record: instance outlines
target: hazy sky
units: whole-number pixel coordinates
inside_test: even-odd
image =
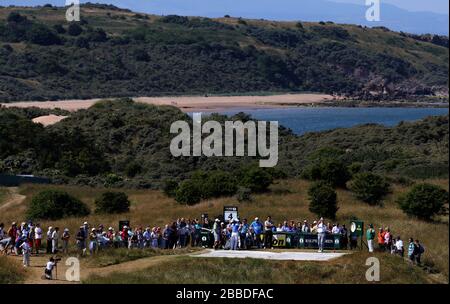
[[[391,4],[410,11],[429,11],[448,15],[449,7],[449,0],[381,0],[382,4],[383,3]],[[36,5],[40,4],[51,3],[59,6],[63,6],[65,4],[65,0],[0,0],[0,5],[9,5],[13,4],[22,5]],[[111,2],[119,3],[123,3],[127,5],[132,5],[134,1],[140,8],[147,1],[150,7],[152,0],[116,0]],[[329,1],[355,4],[364,5],[366,0],[329,0]],[[97,2],[109,2],[104,0],[89,0],[94,3]],[[277,0],[274,0],[274,4],[276,5]]]
[[[449,0],[381,0],[381,3],[385,3],[394,5],[409,11],[429,11],[444,14],[448,14],[449,8]],[[329,1],[338,2],[358,4],[364,4],[366,0],[331,0]]]

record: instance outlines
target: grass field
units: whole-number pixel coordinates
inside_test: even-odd
[[[281,222],[285,219],[299,221],[305,219],[313,220],[315,218],[308,210],[307,190],[309,182],[302,180],[284,180],[272,185],[270,193],[255,195],[252,202],[238,203],[235,198],[223,198],[206,201],[191,207],[180,205],[160,192],[148,190],[126,190],[132,202],[130,213],[118,215],[102,215],[92,214],[84,218],[73,218],[51,222],[41,221],[44,227],[50,225],[62,228],[67,227],[74,233],[81,223],[86,220],[91,224],[118,227],[118,220],[129,219],[133,227],[140,226],[162,226],[179,217],[192,218],[200,218],[201,213],[207,213],[212,217],[220,215],[225,205],[235,205],[239,207],[240,216],[252,219],[256,216],[263,218],[270,214],[276,223]],[[399,258],[388,255],[382,256],[381,268],[386,270],[384,274],[387,283],[400,282],[404,283],[439,282],[448,282],[449,251],[448,216],[443,216],[434,222],[425,222],[405,216],[395,203],[395,199],[409,188],[405,186],[394,185],[392,194],[387,197],[382,207],[371,207],[357,200],[347,190],[338,190],[339,209],[336,222],[348,225],[353,216],[362,220],[367,224],[372,223],[377,227],[388,225],[395,236],[401,236],[405,243],[409,237],[418,238],[424,244],[426,251],[422,259],[429,273],[417,267],[412,268]],[[143,281],[148,282],[173,282],[181,279],[182,275],[178,276],[176,270],[184,269],[185,276],[196,278],[194,282],[202,282],[207,278],[195,274],[201,270],[210,272],[216,282],[229,282],[233,276],[223,275],[230,263],[240,263],[239,273],[253,273],[251,282],[261,282],[261,274],[271,273],[271,282],[312,282],[313,276],[296,276],[295,273],[318,272],[323,279],[319,282],[339,282],[343,283],[358,282],[364,274],[361,269],[368,269],[365,265],[366,253],[357,252],[349,256],[332,262],[316,263],[275,262],[246,260],[229,262],[221,259],[205,260],[183,257],[172,260],[170,265],[160,264],[153,272],[155,276],[145,275],[145,271],[133,274],[121,275],[125,282]],[[27,199],[20,205],[9,208],[0,213],[0,222],[8,224],[12,221],[23,221],[27,205],[34,194],[49,186],[33,185],[24,185],[19,190],[20,194],[25,195]],[[96,257],[91,263],[98,266],[114,264],[160,254],[156,253],[131,254],[118,252]],[[93,209],[94,199],[104,190],[96,188],[82,187],[53,186],[69,192],[84,201]],[[430,182],[448,189],[448,180],[427,180]],[[103,280],[118,280],[112,275],[106,278],[91,278],[87,282],[99,282]],[[280,267],[286,271],[274,271]],[[345,272],[335,271],[343,267]]]
[[[92,275],[82,283],[91,284],[116,284],[120,283],[141,284],[206,284],[210,283],[219,284],[243,284],[247,283],[264,284],[320,284],[337,283],[360,284],[367,283],[365,276],[367,268],[365,261],[370,256],[366,253],[354,254],[328,262],[269,261],[256,259],[198,258],[188,257],[180,257],[137,271],[124,274],[116,272],[106,276]],[[380,281],[384,283],[431,283],[434,281],[420,269],[402,261],[400,257],[383,254],[377,254],[381,261],[380,274]]]

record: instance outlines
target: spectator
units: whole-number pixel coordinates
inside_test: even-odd
[[[51,226],[49,227],[48,228],[47,235],[46,252],[48,254],[52,253],[52,241],[53,227]]]
[[[271,216],[268,216],[264,224],[264,229],[265,233],[264,238],[264,247],[265,249],[272,248],[273,232],[272,227],[273,229],[274,225],[271,219]]]
[[[85,243],[86,245],[86,238],[85,229],[84,225],[82,226],[80,226],[80,228],[76,235],[76,240],[77,248],[79,252],[80,255],[84,255],[86,250]]]
[[[419,240],[416,239],[415,242],[417,250],[416,257],[415,255],[415,260],[417,265],[421,265],[421,257],[422,255],[425,251],[425,249],[419,241]]]
[[[67,228],[65,228],[63,232],[62,237],[61,236],[63,246],[62,249],[62,253],[68,254],[69,241],[70,237],[69,229]]]
[[[303,221],[303,225],[301,227],[301,232],[304,233],[310,233],[311,231],[307,220],[306,219]]]
[[[252,222],[250,226],[251,226],[253,232],[254,242],[257,247],[257,248],[261,248],[261,236],[263,228],[263,226],[258,217],[257,216],[253,222]]]
[[[391,235],[389,227],[386,227],[384,231],[385,231],[384,238],[384,246],[386,251],[391,251],[392,243],[392,235]]]
[[[91,231],[91,233],[89,235],[89,250],[91,255],[92,255],[96,252],[97,248],[97,239],[96,228],[92,228]]]
[[[220,220],[216,218],[213,225],[213,231],[214,243],[213,247],[216,251],[219,248],[221,240],[221,233]]]
[[[408,257],[412,265],[413,264],[415,263],[415,258],[418,252],[418,250],[415,243],[414,242],[413,238],[409,238],[408,251]]]
[[[380,251],[384,251],[385,249],[385,234],[386,234],[382,227],[380,227],[378,233],[377,232],[377,237],[378,247]]]
[[[249,226],[247,222],[247,219],[244,218],[241,223],[239,231],[240,239],[240,249],[248,249],[247,246],[247,235],[249,231]]]
[[[345,225],[346,224],[343,224],[340,230],[341,237],[341,241],[342,247],[343,249],[347,250],[348,246],[348,231]]]
[[[334,234],[340,234],[339,224],[333,224],[333,226],[331,230],[331,233]]]
[[[39,222],[34,229],[35,231],[34,236],[35,234],[35,250],[36,254],[39,254],[39,251],[41,247],[42,237],[43,232],[41,227],[40,226]]]
[[[59,228],[57,227],[56,227],[55,228],[51,235],[52,253],[52,254],[56,254],[58,251],[59,232]]]
[[[25,267],[29,267],[30,265],[30,256],[31,248],[26,240],[27,239],[25,239],[20,246],[21,251],[22,249],[23,261],[23,266]]]
[[[404,249],[403,242],[400,237],[399,235],[396,240],[395,247],[397,255],[398,254],[402,257],[404,257]]]
[[[371,254],[374,250],[374,245],[375,231],[372,224],[371,225],[370,223],[369,228],[366,232],[366,237],[368,245],[368,249]]]

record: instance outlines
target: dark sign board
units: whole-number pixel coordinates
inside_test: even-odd
[[[229,222],[229,221],[234,219],[238,219],[238,207],[232,206],[224,206],[223,211],[223,213],[224,221]]]

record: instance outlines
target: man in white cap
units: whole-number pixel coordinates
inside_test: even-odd
[[[52,241],[53,227],[51,226],[49,227],[48,228],[47,235],[46,252],[48,254],[52,253]]]
[[[84,226],[80,226],[80,228],[76,235],[76,242],[78,250],[80,255],[84,255],[86,251],[86,240],[87,236],[84,231],[85,230],[85,226],[83,225]]]
[[[258,217],[257,216],[253,222],[252,222],[250,226],[252,229],[254,233],[255,241],[255,245],[259,248],[261,248],[261,237],[263,230],[263,224],[260,222]]]
[[[70,235],[68,227],[63,230],[62,238],[61,236],[62,242],[62,252],[67,254],[68,252],[69,243]]]

